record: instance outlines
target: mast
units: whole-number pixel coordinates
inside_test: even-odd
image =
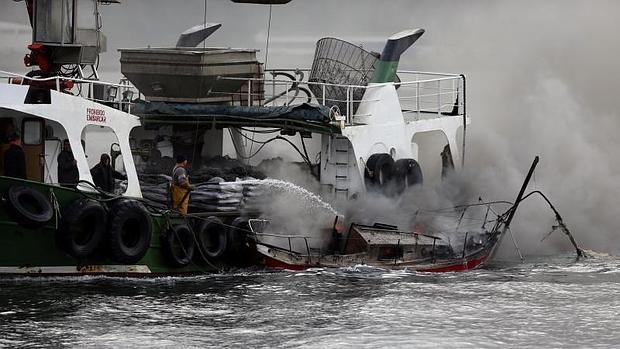
[[[527,187],[535,169],[539,161],[539,157],[536,156],[528,172],[520,190],[515,201],[513,207],[509,211],[509,215],[504,224],[504,227],[502,233],[505,233],[508,229],[511,222],[516,212],[518,206],[523,198],[523,195]]]

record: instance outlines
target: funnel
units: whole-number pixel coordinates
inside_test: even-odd
[[[393,82],[396,76],[400,56],[426,31],[423,29],[410,29],[395,34],[390,37],[385,45],[371,82],[376,83]]]
[[[203,41],[214,32],[221,27],[221,24],[215,23],[208,23],[204,24],[197,25],[186,30],[180,35],[176,45],[176,47],[195,47]]]

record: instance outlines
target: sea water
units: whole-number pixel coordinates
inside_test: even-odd
[[[339,269],[317,269],[300,272],[271,272],[258,269],[183,278],[136,279],[97,277],[44,278],[20,278],[0,281],[0,347],[93,347],[296,348],[446,348],[575,348],[618,348],[620,340],[620,257],[600,255],[576,262],[573,253],[551,257],[528,258],[525,263],[496,261],[483,269],[460,273],[431,274],[408,271],[391,271],[361,266]]]

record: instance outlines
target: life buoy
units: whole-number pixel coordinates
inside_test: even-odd
[[[385,193],[386,188],[392,179],[394,170],[394,161],[390,154],[384,153],[372,154],[367,160],[365,168],[365,175],[367,188],[374,188]]]
[[[193,257],[195,249],[195,243],[193,234],[189,227],[185,224],[180,224],[172,227],[166,232],[162,238],[162,246],[164,255],[169,263],[176,267],[182,267],[188,265],[191,261]]]
[[[421,168],[419,164],[416,160],[412,159],[400,159],[395,162],[394,170],[395,178],[399,188],[400,192],[404,191],[406,188],[423,183],[423,176]]]
[[[54,214],[53,208],[50,202],[41,192],[29,187],[21,185],[14,185],[9,188],[7,193],[8,205],[8,212],[15,221],[24,226],[30,228],[36,228],[41,226],[50,221]]]
[[[131,264],[136,262],[143,258],[149,247],[153,230],[151,218],[144,206],[139,202],[135,200],[122,200],[113,205],[110,210],[111,215],[107,238],[108,246],[112,259],[118,262],[126,264]]]
[[[60,249],[66,252],[76,258],[85,258],[92,254],[99,245],[104,236],[107,220],[106,212],[103,206],[96,201],[89,199],[78,199],[69,204],[63,211],[59,226],[56,232],[56,241]]]
[[[195,230],[196,237],[200,250],[208,257],[214,259],[222,258],[225,254],[228,247],[228,239],[227,230],[222,221],[218,217],[211,216],[199,224]]]

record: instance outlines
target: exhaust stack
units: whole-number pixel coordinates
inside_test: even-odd
[[[208,23],[197,25],[186,30],[179,36],[176,46],[177,48],[188,47],[196,47],[203,41],[221,27],[221,24],[215,23]]]
[[[384,47],[379,61],[377,67],[371,80],[371,83],[378,83],[393,82],[395,78],[399,62],[400,56],[424,34],[425,30],[420,28],[421,29],[411,29],[402,31],[391,36]]]

